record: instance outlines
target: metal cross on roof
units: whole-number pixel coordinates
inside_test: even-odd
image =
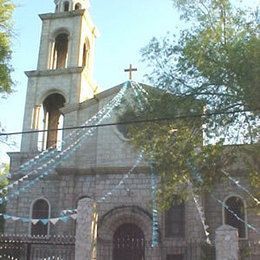
[[[129,69],[126,69],[123,71],[128,72],[129,72],[129,80],[132,80],[132,72],[137,71],[137,68],[133,68],[132,64],[130,64]]]

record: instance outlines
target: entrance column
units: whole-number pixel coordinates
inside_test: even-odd
[[[97,224],[98,216],[96,212],[96,208],[95,204],[92,199],[88,198],[82,198],[78,203],[77,213],[76,232],[75,256],[75,260],[92,260],[96,259],[96,249],[97,229]]]

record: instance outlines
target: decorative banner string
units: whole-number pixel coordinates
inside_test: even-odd
[[[248,223],[244,220],[242,219],[233,211],[222,201],[217,198],[212,194],[211,195],[217,202],[221,204],[223,208],[224,208],[228,211],[234,216],[236,217],[236,219],[243,223],[249,228],[256,232],[256,233],[260,233],[254,226]]]
[[[13,197],[19,195],[19,191],[23,191],[27,188],[28,188],[36,182],[53,172],[54,168],[58,166],[62,161],[66,159],[80,147],[82,143],[81,142],[86,136],[90,136],[94,133],[94,129],[89,129],[87,133],[84,134],[68,147],[62,151],[47,163],[37,168],[36,175],[40,174],[40,175],[26,185],[19,189],[17,189],[12,193],[9,192],[8,197]],[[27,175],[20,179],[22,179],[23,180],[29,176]],[[19,183],[17,180],[14,184],[18,185]],[[100,120],[103,120],[108,115],[106,115]],[[7,196],[2,202],[7,200]]]
[[[47,164],[51,161],[50,158],[52,158],[59,154],[60,152],[55,149],[51,148],[50,148],[35,157],[22,165],[16,174],[22,173],[25,171],[33,170],[32,171],[13,183],[10,184],[0,191],[0,193],[7,190],[9,188],[13,188],[14,185],[18,185],[19,180],[20,182],[28,178],[26,177],[30,175],[36,173],[36,170],[32,168],[38,165],[43,165]],[[125,91],[126,91],[127,83],[126,83],[120,92],[102,109],[95,115],[84,123],[83,126],[93,122],[99,119],[99,117],[106,113],[106,110],[111,110],[111,106],[113,108],[118,105],[118,99],[121,101],[122,98]],[[70,139],[73,135],[79,136],[80,132],[84,132],[87,130],[83,128],[84,129],[73,131],[69,136]],[[46,162],[43,161],[46,159],[50,160]],[[63,144],[67,143],[63,139]]]
[[[257,232],[257,229],[252,225],[248,223],[247,223],[242,219],[233,211],[223,202],[215,197],[212,193],[211,196],[226,209],[232,214],[235,218],[243,223],[249,227],[247,228],[249,228]],[[194,169],[194,166],[189,163],[189,164],[192,168],[193,177],[197,177],[196,178],[201,184],[202,180],[202,179],[197,169]]]
[[[137,101],[138,104],[141,109],[143,109],[143,107],[139,93],[138,94],[137,84],[132,84],[134,93],[136,97]]]
[[[192,184],[189,180],[188,182],[189,188],[193,198],[195,204],[198,211],[201,222],[203,226],[204,232],[206,237],[206,241],[208,244],[212,244],[211,243],[209,236],[210,234],[207,229],[210,227],[206,224],[206,222],[205,213],[203,208],[201,204],[200,205],[200,200],[199,196],[194,193]]]
[[[98,198],[97,202],[104,202],[108,197],[112,196],[115,191],[122,185],[123,185],[125,180],[129,178],[129,177],[135,169],[140,163],[143,159],[143,153],[140,153],[140,154],[137,159],[135,163],[132,168],[128,171],[129,172],[125,174],[120,181],[112,190],[108,192],[103,196],[99,199]]]
[[[76,136],[80,135],[81,132],[85,132],[87,130],[83,128],[81,128],[90,124],[94,124],[94,122],[98,120],[100,116],[102,116],[105,112],[106,114],[106,110],[114,106],[114,105],[117,101],[117,99],[122,93],[119,92],[112,100],[110,100],[108,104],[107,104],[93,116],[89,119],[82,125],[80,129],[77,129],[71,132],[68,137],[71,138],[76,135]],[[34,158],[23,164],[21,167],[24,171],[24,169],[28,171],[28,167],[32,166],[36,164],[41,161],[37,159],[43,159],[46,154],[49,150],[51,151],[55,148],[53,147],[52,147],[47,150],[43,151],[40,155],[38,155]],[[127,81],[121,91],[124,92],[125,92],[125,88],[128,83]],[[66,144],[66,139],[68,138],[64,138],[64,140],[62,140],[62,145]]]
[[[103,197],[100,199],[102,200],[106,199],[109,196],[119,187],[123,184],[125,179],[129,177],[129,176],[141,161],[143,159],[143,155],[141,154],[140,154],[137,159],[135,164],[134,165],[130,170],[122,179],[119,183],[113,190],[109,192]],[[17,220],[21,220],[25,222],[29,222],[30,218],[23,218],[12,216],[11,216],[4,214],[0,214],[0,215],[4,216],[5,219]],[[63,213],[66,214],[68,213],[71,214],[72,218],[76,219],[76,215],[75,212],[78,212],[75,209],[73,210],[64,210]],[[54,224],[54,222],[56,222],[59,220],[63,220],[63,221],[67,219],[66,216],[63,216],[63,217],[51,219],[50,222]],[[38,221],[40,221],[45,223],[48,221],[45,219],[41,220],[40,218],[39,220],[35,219],[37,220],[32,220],[33,224],[38,223]],[[46,171],[45,173],[37,178],[36,177],[36,182],[39,178],[40,179],[45,176],[46,176]],[[15,196],[20,194],[16,192]],[[24,191],[24,188],[20,189]],[[35,181],[31,182],[34,184]]]
[[[158,246],[159,242],[159,229],[158,212],[156,198],[157,200],[157,198],[158,178],[156,173],[155,172],[154,163],[150,161],[151,181],[151,185],[152,205],[152,243],[151,245],[153,248]],[[142,93],[141,97],[142,97],[147,105],[148,102],[147,96],[148,96],[147,90],[146,92],[141,85],[134,82],[133,81],[133,86],[135,86],[137,90],[135,91],[138,93]],[[141,110],[144,110],[144,108],[141,100],[139,96],[138,94],[137,99]]]
[[[260,201],[255,197],[253,195],[250,191],[241,185],[239,181],[230,176],[231,175],[224,170],[220,170],[223,172],[221,173],[224,173],[226,177],[234,183],[240,188],[244,191],[255,201],[257,205],[260,205]]]
[[[143,151],[142,151],[137,158],[133,166],[122,178],[119,182],[112,190],[108,192],[99,199],[98,198],[97,202],[101,202],[105,201],[108,197],[112,196],[115,191],[122,185],[123,185],[125,180],[129,178],[129,177],[135,169],[140,163],[143,159]],[[72,209],[68,210],[63,210],[64,214],[71,213],[76,211],[76,209]],[[134,87],[139,86],[139,84],[133,81],[131,81],[134,90]],[[136,97],[137,97],[141,94],[135,91],[134,92]],[[138,104],[142,105],[141,103]]]
[[[112,196],[115,191],[122,185],[123,185],[125,180],[129,178],[129,177],[135,169],[140,163],[143,159],[143,151],[142,151],[137,158],[137,159],[133,166],[129,171],[129,172],[125,174],[119,182],[112,190],[108,192],[99,199],[98,198],[97,202],[104,202],[108,197]],[[76,210],[78,209],[69,209],[67,210],[63,210],[63,214],[72,214],[78,211]],[[141,86],[139,84],[133,81],[131,81],[133,88],[133,90],[135,86],[136,87]],[[140,94],[139,88],[138,91],[134,91],[135,95],[138,98]],[[140,102],[139,105],[142,105]]]
[[[152,242],[151,246],[153,247],[157,247],[159,243],[159,229],[158,212],[156,200],[157,198],[157,194],[158,180],[157,175],[155,172],[154,163],[152,162],[150,163],[151,177],[151,186],[152,204]]]
[[[112,190],[108,192],[99,199],[96,202],[100,203],[105,201],[108,197],[112,196],[115,191],[122,185],[123,185],[125,180],[130,176],[135,169],[140,163],[143,159],[143,153],[140,153],[136,160],[136,161],[133,166],[122,178],[119,182]],[[77,213],[77,209],[67,209],[62,211],[61,215],[75,214]]]
[[[197,208],[204,228],[205,234],[207,237],[207,242],[210,243],[209,236],[209,232],[207,231],[208,227],[205,223],[205,214],[203,209],[201,205],[200,206],[199,197],[196,195],[195,195],[191,186],[193,197],[193,199]],[[252,225],[246,223],[241,219],[238,217],[236,213],[229,209],[225,203],[217,199],[216,200],[220,203],[221,203],[223,207],[227,209],[233,215],[241,221],[248,225],[248,227],[250,227],[254,230],[256,231],[256,227],[255,229]],[[228,176],[233,182],[245,191],[258,203],[259,203],[259,200],[258,200],[245,188],[239,184],[239,182],[229,176]],[[199,174],[197,172],[195,175],[193,171],[193,176],[200,180],[198,181],[202,181],[202,180]],[[112,195],[112,192],[108,192],[105,196],[101,198],[101,200],[105,200],[108,196]],[[140,90],[142,88],[138,83],[137,86],[139,89]],[[123,182],[121,182],[120,181],[119,186],[123,184]],[[72,213],[71,209],[67,211],[70,213]],[[224,174],[228,175],[227,173]],[[135,84],[135,82],[132,83]],[[155,230],[155,228],[152,229]],[[144,89],[143,92],[145,91]]]
[[[20,173],[26,170],[32,169],[33,166],[37,166],[37,164],[42,165],[48,164],[51,160],[49,159],[58,155],[60,152],[55,149],[50,149],[47,151],[45,151],[38,155],[34,158],[24,164],[20,167],[20,171],[17,172]],[[111,101],[113,102],[110,102],[101,110],[94,116],[87,121],[84,125],[85,125],[98,119],[101,115],[105,113],[107,109],[111,106],[112,106],[113,108],[116,103],[118,96],[117,96]],[[31,175],[35,174],[35,168],[34,170],[30,172],[18,180],[13,183],[10,184],[1,190],[0,189],[0,193],[4,191],[6,191],[10,188],[12,188],[20,182],[21,182],[25,179],[26,179]],[[78,136],[80,132],[78,131],[74,131],[74,133]],[[45,161],[43,160],[47,158],[50,161],[44,162]],[[82,132],[86,129],[82,129],[84,130],[79,130]],[[73,135],[71,134],[68,136],[70,137]],[[65,140],[63,143],[65,144]]]
[[[38,155],[21,165],[17,171],[14,173],[17,175],[25,173],[23,172],[34,171],[34,167],[38,166],[42,164],[46,163],[45,160],[46,158],[48,160],[60,152],[53,146],[43,151]],[[92,117],[81,126],[83,126],[87,125],[91,123],[93,124],[93,120],[94,121],[101,115],[102,115],[107,107],[104,107],[104,111],[99,111],[96,115]],[[73,132],[69,134],[69,136],[64,138],[62,141],[62,145],[66,144],[67,139],[73,137],[74,134],[79,135],[79,130],[74,130]],[[11,177],[11,174],[8,175]],[[83,131],[82,128],[81,131]]]
[[[88,135],[92,135],[94,131],[97,128],[92,128],[89,130],[80,137],[65,149],[63,150],[57,155],[45,164],[37,168],[37,170],[34,170],[33,174],[36,175],[40,174],[40,175],[28,184],[21,188],[20,190],[23,191],[28,187],[29,187],[37,181],[41,179],[51,173],[54,169],[56,167],[64,160],[71,156],[71,154],[77,150],[82,144],[83,139]],[[112,110],[115,107],[119,105],[125,92],[127,88],[128,84],[126,84],[118,94],[117,96],[117,100],[113,106],[109,108],[105,115],[97,122],[99,123],[109,116]],[[8,195],[9,197],[13,197],[19,195],[19,189],[16,189],[13,193],[12,195]],[[15,182],[9,185],[9,187],[14,187],[14,185],[18,185],[19,181],[15,181]],[[23,181],[29,177],[29,173],[27,175],[21,178],[20,182]],[[4,198],[0,200],[0,204],[7,200],[7,197]]]
[[[138,91],[141,92],[142,95],[141,96],[145,101],[147,104],[148,102],[149,93],[144,89],[142,85],[135,82],[132,82],[132,85],[136,87],[137,87]]]
[[[68,210],[63,210],[60,217],[55,218],[43,219],[36,219],[21,217],[13,216],[6,214],[4,214],[0,213],[0,217],[1,215],[6,220],[21,221],[26,223],[31,222],[34,224],[38,224],[36,223],[41,222],[44,224],[48,224],[46,223],[50,222],[55,225],[57,222],[61,220],[61,221],[65,222],[70,218],[74,219],[74,221],[77,217],[77,209],[66,209]],[[143,159],[143,154],[141,153],[138,157],[134,165],[124,176],[116,186],[116,187],[105,195],[100,198],[97,202],[102,202],[105,200],[115,192],[124,182],[124,180],[128,178]]]
[[[55,225],[60,221],[61,221],[65,223],[69,220],[71,219],[76,220],[77,216],[75,213],[68,216],[62,216],[55,218],[36,219],[25,217],[21,217],[13,216],[8,214],[4,214],[0,213],[0,217],[2,216],[5,220],[14,221],[20,221],[24,223],[31,223],[34,225],[38,224],[36,223],[41,223],[45,225],[49,224],[47,223],[53,223],[51,224]]]
[[[203,207],[200,203],[200,199],[198,195],[195,194],[193,189],[193,185],[191,181],[187,179],[188,185],[189,188],[194,202],[198,211],[199,215],[203,228],[206,237],[206,241],[208,244],[212,244],[211,243],[209,236],[210,234],[208,231],[209,226],[207,224],[206,226],[206,221],[205,212]],[[202,183],[202,179],[199,173],[194,167],[190,161],[187,161],[187,164],[191,171],[192,177],[194,178],[201,183]]]

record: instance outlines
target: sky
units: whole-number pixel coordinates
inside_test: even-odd
[[[92,0],[90,10],[92,18],[100,33],[100,37],[96,40],[94,70],[94,78],[102,90],[112,87],[127,80],[129,76],[123,71],[131,64],[139,70],[134,73],[133,79],[137,81],[147,83],[143,76],[147,72],[147,68],[141,61],[140,49],[148,44],[151,38],[155,36],[159,38],[164,36],[167,32],[176,30],[179,23],[177,12],[172,8],[172,4],[170,0]],[[37,14],[53,12],[55,7],[53,0],[14,0],[17,6],[14,15],[14,35],[12,45],[13,54],[12,59],[12,65],[14,69],[12,76],[16,83],[15,92],[5,100],[0,99],[0,121],[6,132],[16,132],[22,130],[23,113],[26,95],[27,81],[24,71],[35,70],[37,65],[39,46],[41,31],[41,21]],[[16,136],[9,141],[15,141],[16,145],[10,147],[2,144],[0,147],[0,161],[8,161],[8,156],[5,155],[6,151],[19,151],[20,137]]]

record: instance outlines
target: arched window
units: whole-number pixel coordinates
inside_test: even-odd
[[[81,4],[80,3],[76,3],[75,6],[75,10],[77,10],[81,9]]]
[[[172,206],[165,212],[165,237],[184,237],[185,233],[185,204],[178,201],[175,199]]]
[[[60,33],[55,39],[54,49],[53,58],[53,69],[61,68],[65,68],[67,66],[68,46],[68,34],[64,33]]]
[[[83,48],[82,64],[83,68],[85,66],[88,66],[89,58],[89,56],[90,46],[88,41],[84,43]]]
[[[127,223],[118,227],[113,237],[113,260],[123,260],[121,259],[128,260],[141,260],[145,259],[145,240],[144,235],[142,231],[137,225],[131,223]]]
[[[246,236],[246,227],[244,221],[245,223],[245,209],[244,204],[241,198],[235,196],[231,196],[233,197],[229,197],[225,202],[225,206],[226,205],[228,209],[225,208],[224,211],[224,216],[225,224],[232,226],[238,229],[239,238],[245,238]]]
[[[51,147],[55,148],[60,147],[60,146],[62,135],[61,131],[56,130],[63,127],[63,116],[60,111],[60,107],[61,109],[63,107],[65,103],[65,98],[61,95],[56,93],[50,95],[45,99],[43,103],[44,119],[43,118],[44,126],[44,130],[47,130],[44,135],[43,140],[43,149],[49,148]]]
[[[65,1],[63,5],[64,7],[64,12],[70,11],[69,10],[69,3],[67,0],[66,3]]]
[[[50,210],[48,202],[44,199],[39,199],[35,201],[32,206],[31,217],[33,219],[41,219],[46,220],[50,218]],[[47,236],[48,234],[48,221],[39,221],[35,224],[31,223],[31,235],[34,236]]]

